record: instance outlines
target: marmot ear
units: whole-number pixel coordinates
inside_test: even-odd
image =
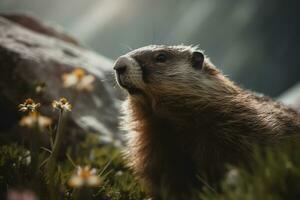
[[[194,51],[192,54],[192,67],[196,69],[201,70],[203,66],[204,60],[204,56],[202,52],[198,51]]]

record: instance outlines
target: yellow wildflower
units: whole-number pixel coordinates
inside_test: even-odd
[[[40,129],[43,129],[50,126],[52,123],[52,119],[48,117],[40,115],[39,113],[35,112],[31,112],[26,116],[22,117],[22,118],[19,123],[21,127],[22,126],[25,126],[29,128],[33,128],[36,124]]]
[[[91,170],[90,166],[80,167],[80,165],[77,169],[76,173],[69,179],[68,184],[71,187],[75,188],[79,188],[84,186],[91,187],[99,186],[101,182],[101,181],[100,177],[96,175],[96,169],[92,168]]]
[[[66,73],[62,75],[63,85],[66,88],[74,88],[79,91],[80,91],[84,90],[89,91],[93,90],[93,82],[95,81],[95,77],[91,75],[86,75],[86,74],[85,70],[78,68],[69,73]]]
[[[39,106],[40,108],[40,103],[36,103],[30,98],[29,98],[25,100],[23,104],[19,104],[18,107],[19,107],[19,111],[25,112],[27,111],[34,112],[36,111]]]
[[[52,102],[52,106],[55,110],[56,109],[64,111],[71,111],[72,106],[71,105],[67,100],[66,98],[60,98],[62,99],[57,100],[59,101],[55,100]]]

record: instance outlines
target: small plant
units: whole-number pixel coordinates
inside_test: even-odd
[[[41,136],[40,137],[39,132],[50,126],[52,123],[52,119],[48,117],[44,116],[43,116],[38,112],[38,108],[42,105],[39,103],[37,103],[33,100],[29,98],[24,101],[24,103],[20,104],[19,105],[19,111],[24,112],[28,112],[28,115],[21,118],[19,125],[22,126],[28,127],[30,130],[30,139],[29,146],[31,158],[31,166],[33,171],[36,171],[38,167],[39,157],[39,152]]]
[[[46,167],[46,171],[47,169],[49,179],[52,180],[50,183],[54,184],[52,177],[55,175],[55,171],[57,166],[57,158],[59,154],[64,137],[64,131],[63,129],[65,124],[64,123],[64,116],[65,112],[67,112],[71,111],[72,106],[71,105],[65,98],[61,98],[60,100],[54,100],[52,103],[52,107],[55,109],[59,111],[59,115],[57,129],[55,136],[54,142],[51,142],[52,149],[51,149],[49,158],[47,158],[46,163],[47,161]]]

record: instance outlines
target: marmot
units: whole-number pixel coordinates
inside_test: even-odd
[[[127,131],[127,147],[126,154],[129,164],[140,178],[150,189],[154,197],[161,199],[191,199],[196,198],[195,193],[201,186],[204,181],[209,184],[214,184],[224,174],[226,163],[235,164],[250,162],[253,145],[266,145],[300,133],[300,117],[298,113],[287,107],[266,97],[257,95],[251,92],[242,89],[222,74],[201,51],[194,47],[181,45],[177,46],[151,45],[130,52],[118,58],[114,66],[118,84],[128,92],[128,97],[124,104],[122,125]]]

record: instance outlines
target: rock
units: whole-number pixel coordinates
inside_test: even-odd
[[[32,31],[46,35],[52,37],[63,40],[64,41],[79,46],[79,42],[76,39],[69,35],[68,35],[61,30],[57,25],[56,27],[50,26],[40,22],[39,20],[32,16],[27,14],[23,14],[13,13],[14,14],[2,13],[4,14],[0,14],[0,16],[11,21],[16,23]]]
[[[82,132],[90,132],[102,134],[102,140],[109,141],[119,138],[118,130],[119,92],[116,88],[112,68],[112,61],[96,53],[79,46],[77,42],[70,37],[62,33],[53,31],[54,29],[44,26],[37,20],[32,21],[26,16],[15,15],[0,17],[0,114],[1,112],[0,134],[15,129],[22,114],[18,110],[17,105],[30,97],[37,101],[42,103],[41,113],[54,117],[58,114],[51,109],[51,101],[61,97],[65,97],[71,101],[75,100],[75,93],[70,89],[63,88],[61,78],[63,73],[67,73],[78,67],[81,67],[96,78],[93,92],[81,92],[76,99],[75,107],[70,114],[70,120],[74,127],[66,127],[80,130]],[[46,88],[43,94],[36,93],[36,86],[45,82]]]

